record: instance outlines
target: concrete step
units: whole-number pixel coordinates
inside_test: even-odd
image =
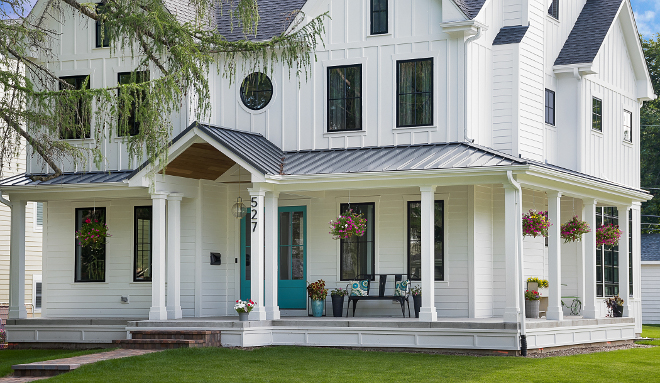
[[[181,348],[189,348],[208,347],[203,340],[166,339],[125,339],[123,340],[114,340],[113,343],[125,349],[136,349],[159,350]]]
[[[12,366],[13,372],[15,377],[50,377],[71,371],[80,367],[80,364],[25,364],[23,365],[16,365]]]
[[[203,330],[147,330],[149,331],[141,330],[131,330],[131,339],[171,339],[194,340],[202,340],[208,342],[212,342],[215,340],[219,341],[221,331]]]

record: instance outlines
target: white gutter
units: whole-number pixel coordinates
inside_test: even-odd
[[[1,191],[0,192],[0,203],[1,203],[11,208],[12,208],[13,205],[11,201],[8,200],[3,197]]]
[[[482,28],[480,25],[477,30],[477,34],[469,38],[465,41],[464,50],[464,141],[472,143],[474,142],[474,139],[470,139],[468,136],[467,112],[468,100],[467,78],[468,76],[468,61],[467,63],[468,55],[468,44],[476,40],[481,37],[482,32]]]
[[[523,278],[523,240],[521,228],[522,228],[522,223],[520,222],[522,215],[522,192],[520,184],[513,179],[512,171],[507,171],[507,177],[509,181],[518,191],[516,199],[516,240],[518,247],[519,260],[518,275],[518,279],[522,284]],[[525,303],[524,293],[522,295],[522,289],[520,289],[519,294],[520,300],[519,321],[521,325],[521,356],[527,356],[526,327],[524,311]]]

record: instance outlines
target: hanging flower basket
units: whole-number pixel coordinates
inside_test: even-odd
[[[106,243],[106,239],[111,236],[108,232],[108,228],[107,224],[100,222],[96,219],[87,218],[83,223],[80,230],[76,232],[76,237],[79,241],[82,248],[100,249]]]
[[[606,245],[612,246],[618,244],[621,236],[621,232],[618,225],[609,224],[601,226],[597,229],[596,238],[596,242],[597,246]]]
[[[579,220],[577,216],[574,216],[573,218],[561,226],[561,236],[565,243],[581,241],[582,235],[591,232],[589,225],[585,221]]]
[[[329,233],[333,236],[333,239],[347,239],[353,236],[357,236],[359,237],[363,236],[366,230],[367,219],[361,214],[357,214],[350,208],[344,215],[340,215],[337,220],[330,221],[330,227],[331,229]]]
[[[548,218],[548,211],[538,212],[534,210],[530,210],[529,212],[523,215],[523,236],[530,236],[535,237],[539,236],[548,237],[548,230],[551,225]]]

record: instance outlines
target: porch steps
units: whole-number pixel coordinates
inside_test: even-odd
[[[221,331],[213,330],[130,330],[132,339],[125,339],[112,341],[121,348],[130,349],[160,349],[187,348],[210,347],[221,347]]]

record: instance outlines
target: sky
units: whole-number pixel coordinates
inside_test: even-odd
[[[648,39],[653,37],[660,32],[660,0],[631,0],[632,5],[639,33]]]

